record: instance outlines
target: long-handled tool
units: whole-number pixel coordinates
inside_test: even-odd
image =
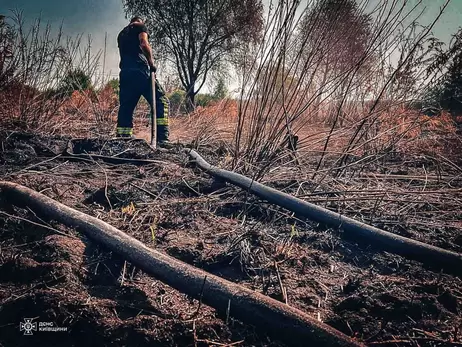
[[[151,108],[151,143],[150,143],[153,148],[156,149],[157,140],[157,136],[156,105],[156,76],[154,71],[151,71],[150,76],[151,74],[151,95],[152,99]]]

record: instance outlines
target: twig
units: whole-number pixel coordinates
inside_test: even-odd
[[[422,191],[425,191],[426,188],[428,183],[428,174],[425,168],[425,165],[422,165],[422,167],[424,171],[425,175],[425,179],[424,186],[422,189]]]
[[[123,151],[118,153],[112,156],[114,157],[118,157],[118,156],[127,152],[131,150],[133,148],[128,148],[124,150]]]
[[[230,324],[229,323],[230,311],[231,300],[228,300],[228,303],[226,313],[226,325]]]
[[[197,339],[197,342],[203,342],[208,344],[211,345],[221,346],[226,347],[235,346],[240,344],[244,342],[245,340],[238,341],[233,343],[227,344],[217,342],[208,340],[206,339]]]
[[[15,175],[22,173],[20,172],[28,171],[28,170],[54,160],[62,156],[60,154],[56,156],[45,160],[27,167],[15,172],[14,172],[7,175],[5,176],[8,177]]]
[[[288,304],[287,294],[286,289],[283,285],[279,270],[278,265],[276,261],[274,261],[274,266],[276,271],[279,284],[283,300],[284,303],[287,304]]]
[[[328,287],[318,280],[316,279],[314,279],[316,283],[318,283],[323,289],[325,293],[325,301],[327,301],[328,297],[329,291]]]
[[[127,308],[135,310],[139,310],[140,312],[144,312],[151,315],[159,317],[165,319],[174,319],[173,315],[167,314],[160,312],[156,309],[155,308],[155,312],[152,307],[148,307],[138,306],[128,303],[124,300],[115,300],[115,302],[114,303],[110,302],[98,302],[98,306],[113,308],[114,306],[120,308]],[[86,301],[88,302],[79,305],[83,306],[87,306],[90,305],[89,300]]]
[[[94,154],[90,154],[69,154],[66,156],[62,156],[62,158],[67,160],[71,159],[82,160],[86,161],[91,160],[99,159],[106,162],[114,164],[130,164],[134,165],[153,164],[166,164],[166,162],[157,160],[147,159],[139,159],[123,158],[111,156],[98,155]]]
[[[201,194],[189,185],[183,177],[182,180],[189,189],[199,196],[203,195]]]
[[[363,177],[359,177],[356,179],[367,180],[374,178],[390,179],[403,180],[418,180],[422,181],[433,180],[437,181],[444,180],[452,180],[456,177],[452,176],[440,176],[442,177],[434,176],[430,176],[424,177],[426,176],[410,175],[405,175],[385,174],[367,174]]]
[[[460,167],[456,164],[447,158],[437,153],[435,154],[438,156],[455,169],[462,173],[462,168]]]
[[[158,196],[139,186],[132,183],[128,183],[132,186],[144,192],[148,195],[155,199],[159,198],[158,197]]]
[[[196,323],[195,325],[196,320],[194,320],[193,323],[193,334],[194,342],[194,346],[197,347],[197,343],[198,341],[196,331]]]
[[[446,341],[442,339],[425,337],[411,337],[413,338],[406,339],[402,339],[400,338],[392,340],[374,342],[370,342],[367,344],[372,345],[380,345],[397,344],[401,343],[412,344],[414,340],[415,341],[428,341],[441,342],[446,344],[444,345],[458,346],[462,346],[462,344],[457,342],[452,342]]]
[[[105,176],[105,186],[104,190],[105,194],[105,197],[108,203],[111,210],[113,210],[113,207],[108,196],[108,178],[107,171],[96,161],[94,161],[94,162],[103,172]]]
[[[207,278],[207,274],[204,278],[204,281],[203,281],[200,295],[199,300],[199,304],[197,310],[185,321],[188,321],[196,317],[197,317],[198,314],[202,305],[202,300],[205,287],[205,285]]]
[[[75,239],[80,239],[76,237],[65,233],[51,227],[38,223],[32,221],[21,217],[12,215],[7,213],[3,211],[0,211],[0,214],[2,214],[6,216],[11,218],[20,220],[36,226],[44,228],[54,232],[61,235],[69,237]]]
[[[28,211],[33,214],[35,218],[36,218],[41,222],[50,227],[51,227],[51,225],[38,216],[37,215],[30,207],[27,207]]]
[[[124,263],[121,276],[121,284],[119,285],[123,286],[124,284],[125,277],[126,271],[127,262],[125,260]]]

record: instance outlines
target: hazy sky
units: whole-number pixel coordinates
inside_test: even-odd
[[[106,66],[106,72],[115,76],[119,73],[118,64],[119,60],[116,39],[118,33],[127,23],[124,14],[121,0],[76,0],[72,1],[62,0],[0,0],[0,14],[10,14],[9,9],[18,9],[23,10],[24,16],[31,21],[41,14],[43,20],[57,27],[63,20],[65,34],[72,35],[84,33],[92,35],[94,48],[103,48],[105,35],[107,31],[108,38]],[[440,39],[447,40],[462,24],[462,0],[452,0],[447,11],[442,20],[435,29],[435,33]],[[431,19],[446,0],[423,0],[428,8],[424,19]],[[418,0],[410,0],[415,3]]]

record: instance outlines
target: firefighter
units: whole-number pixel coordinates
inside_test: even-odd
[[[133,17],[130,22],[119,34],[117,38],[120,56],[120,106],[118,115],[117,132],[117,137],[132,137],[133,131],[133,112],[141,96],[143,96],[152,107],[151,79],[149,74],[156,71],[151,47],[148,41],[147,29],[143,21],[140,17]],[[157,142],[162,145],[168,143],[168,123],[169,103],[164,91],[156,79],[155,85],[157,126]]]

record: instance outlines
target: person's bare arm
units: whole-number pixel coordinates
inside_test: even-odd
[[[140,46],[142,50],[148,61],[149,66],[155,70],[155,68],[153,56],[152,49],[149,43],[147,33],[143,32],[139,34]]]

